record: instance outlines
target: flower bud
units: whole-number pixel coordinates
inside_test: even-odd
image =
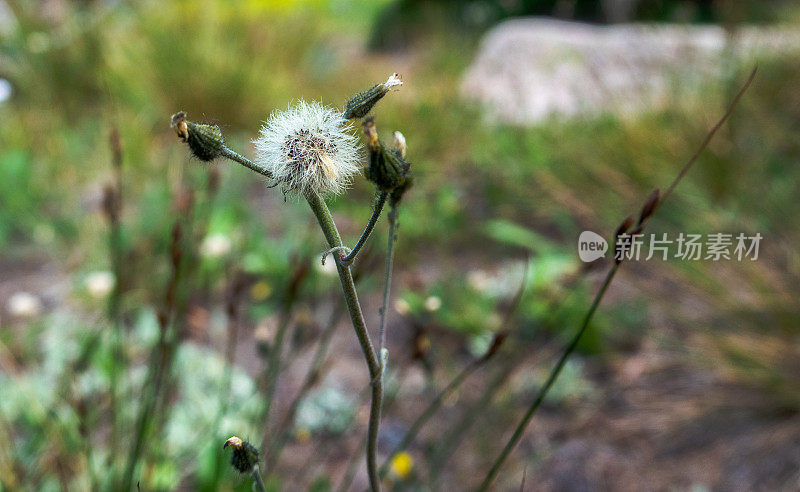
[[[623,220],[623,221],[616,230],[614,236],[616,242],[617,237],[628,232],[633,225],[634,224],[634,220],[633,216],[630,216]]]
[[[368,118],[363,123],[364,131],[368,138],[369,160],[369,164],[365,172],[367,179],[374,183],[380,190],[389,192],[393,190],[404,183],[408,174],[410,165],[401,155],[402,150],[387,150],[377,136],[373,118]]]
[[[257,464],[259,459],[259,452],[254,446],[236,436],[233,436],[227,440],[223,446],[224,449],[230,446],[233,450],[231,457],[231,466],[239,472],[244,474],[252,472],[254,468]]]
[[[372,108],[392,87],[402,85],[399,74],[394,73],[384,83],[378,84],[367,90],[359,93],[352,97],[347,103],[342,116],[346,119],[362,118],[367,115]]]
[[[407,147],[406,140],[403,134],[398,131],[393,132],[394,142],[394,146],[395,150],[399,153],[402,158],[405,160]]]
[[[186,120],[186,112],[179,112],[172,116],[171,125],[178,135],[189,147],[194,156],[203,161],[210,161],[220,156],[224,143],[221,130],[217,125],[199,124]]]
[[[638,224],[643,224],[653,215],[659,204],[660,200],[660,189],[655,189],[648,198],[641,211],[639,219]]]
[[[393,189],[389,197],[389,201],[391,206],[396,206],[401,200],[406,191],[412,187],[413,183],[413,176],[409,170],[404,177],[403,182]]]

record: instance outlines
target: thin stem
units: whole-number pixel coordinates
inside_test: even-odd
[[[385,326],[392,275],[394,250],[394,245],[396,241],[396,231],[398,215],[398,209],[396,205],[392,205],[388,216],[389,226],[385,264],[384,285],[382,303],[380,311],[379,338],[379,353],[382,354],[386,344],[386,337]]]
[[[266,488],[264,484],[260,473],[258,463],[254,467],[252,474],[252,477],[254,481],[253,487],[255,491],[262,492],[266,492]]]
[[[237,153],[225,146],[224,145],[220,151],[220,155],[236,162],[262,175],[271,179],[273,178],[273,174],[271,172]]]
[[[438,394],[435,398],[415,421],[405,435],[400,443],[390,452],[379,471],[381,477],[385,476],[387,472],[392,459],[401,451],[407,448],[414,440],[421,429],[428,421],[439,409],[443,403],[472,373],[482,365],[484,358],[474,360],[462,369],[454,379],[443,389]]]
[[[123,246],[121,217],[122,197],[122,173],[123,155],[119,133],[116,127],[112,129],[109,140],[113,158],[114,179],[106,191],[106,212],[109,222],[108,246],[110,254],[111,267],[114,277],[114,286],[108,300],[107,312],[113,326],[111,344],[113,356],[113,362],[110,369],[110,403],[111,425],[111,443],[109,457],[112,473],[116,473],[117,459],[119,452],[120,421],[118,413],[119,405],[118,382],[121,370],[125,364],[125,359],[122,347],[124,334],[121,313]],[[94,473],[90,470],[90,477],[94,486]],[[91,445],[87,448],[91,453]]]
[[[582,325],[565,349],[536,398],[527,411],[515,430],[512,436],[494,463],[478,490],[483,491],[487,490],[506,459],[518,442],[532,417],[544,399],[561,372],[568,359],[577,347],[589,324],[607,289],[619,268],[620,263],[614,263],[584,318]]]
[[[661,196],[661,204],[670,195],[678,184],[688,172],[694,164],[700,155],[708,145],[716,133],[730,116],[741,99],[752,83],[757,72],[757,65],[752,71],[744,84],[731,102],[726,112],[723,116],[708,133],[697,150],[684,165],[679,173],[667,189]]]
[[[380,491],[380,481],[377,469],[377,441],[383,396],[383,384],[380,364],[369,336],[357,295],[354,282],[350,268],[337,259],[337,267],[344,295],[352,323],[363,352],[369,371],[372,390],[372,397],[367,442],[367,466],[371,490]],[[318,194],[314,193],[305,196],[320,225],[330,248],[342,246],[342,241],[331,214],[323,199]]]
[[[527,354],[522,352],[515,355],[513,359],[498,370],[497,374],[486,385],[478,400],[468,407],[457,423],[445,431],[440,431],[436,442],[430,451],[427,461],[429,482],[432,490],[437,490],[441,488],[439,482],[441,478],[441,473],[449,459],[455,455],[459,445],[468,435],[469,429],[478,422],[482,421],[496,394],[502,390],[509,380],[510,376],[519,364],[524,361]]]
[[[277,465],[282,451],[287,441],[287,432],[294,417],[301,401],[315,384],[319,378],[319,373],[328,351],[332,337],[336,329],[339,320],[344,312],[344,307],[340,303],[334,310],[321,336],[311,363],[300,389],[292,401],[287,412],[277,427],[278,437],[272,436],[270,448],[265,461],[265,473],[269,476]]]
[[[264,380],[265,407],[262,414],[262,419],[265,429],[269,429],[269,420],[274,399],[277,381],[281,368],[281,356],[286,332],[289,325],[290,317],[290,308],[286,308],[282,310],[276,335],[271,349],[269,354]],[[262,444],[262,449],[266,449],[263,446],[269,442],[269,432],[265,432],[264,440]]]
[[[550,388],[555,381],[570,355],[575,350],[591,319],[607,289],[620,266],[621,262],[615,262],[613,266],[609,271],[588,312],[580,329],[567,347],[551,373],[536,399],[530,407],[517,427],[515,431],[479,488],[480,491],[486,491],[505,460],[520,439],[525,428],[545,397]],[[707,134],[697,150],[683,167],[667,189],[661,196],[657,206],[663,205],[664,201],[669,197],[676,187],[685,176],[708,145],[716,133],[730,116],[737,105],[754,80],[757,70],[756,66],[729,106],[726,112]],[[648,216],[644,220],[653,214],[655,210],[651,210]]]
[[[371,216],[361,236],[354,247],[341,261],[346,265],[351,265],[356,256],[363,246],[373,230],[379,218],[389,193],[385,191],[381,191],[377,200]]]
[[[491,348],[481,357],[472,361],[459,372],[440,392],[411,426],[401,441],[391,452],[384,462],[379,471],[381,477],[385,476],[391,461],[396,454],[410,445],[416,438],[422,428],[439,409],[443,403],[454,391],[458,389],[465,380],[480,367],[495,355],[498,345]],[[510,329],[510,325],[515,313],[520,305],[527,286],[528,272],[530,260],[526,258],[525,267],[522,274],[522,280],[509,309],[506,314],[502,325],[505,339]],[[396,219],[396,211],[394,207],[389,214],[390,232],[390,249],[393,242],[392,235]],[[384,297],[384,309],[387,304]]]
[[[354,451],[349,460],[341,481],[337,489],[337,492],[347,492],[351,486],[356,473],[357,465],[358,460],[365,450],[364,449],[364,444],[362,441]]]
[[[168,379],[172,361],[177,348],[178,338],[177,334],[180,308],[178,300],[180,283],[184,282],[188,261],[185,257],[183,237],[184,232],[180,219],[174,223],[170,248],[171,264],[171,275],[165,291],[163,308],[158,318],[160,332],[159,339],[151,352],[148,373],[143,391],[141,407],[139,411],[135,434],[134,444],[131,448],[127,465],[123,477],[123,485],[120,490],[130,491],[132,487],[136,468],[143,452],[153,423],[151,419],[155,413],[163,388]]]

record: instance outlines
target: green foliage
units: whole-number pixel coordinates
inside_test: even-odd
[[[0,244],[12,264],[26,254],[54,259],[71,276],[109,267],[108,222],[100,211],[101,189],[115,179],[107,136],[116,127],[122,137],[123,348],[128,370],[119,380],[121,427],[134,427],[150,353],[160,337],[159,312],[164,308],[172,227],[185,224],[192,281],[180,297],[211,307],[208,326],[184,335],[175,359],[173,388],[178,388],[159,417],[163,436],[144,453],[142,490],[249,488],[225,466],[221,443],[234,432],[260,437],[258,392],[253,378],[237,368],[228,375],[222,354],[203,344],[223,344],[224,316],[220,312],[235,272],[246,276],[242,326],[254,325],[279,311],[286,286],[298,265],[313,265],[301,292],[311,306],[329,297],[339,280],[316,266],[322,242],[305,204],[288,202],[245,170],[221,162],[205,164],[187,157],[169,130],[169,115],[184,109],[222,127],[229,145],[249,155],[249,140],[270,111],[297,97],[344,103],[344,97],[403,68],[404,59],[360,55],[373,15],[388,5],[386,1],[249,2],[148,0],[140,2],[66,2],[62,22],[44,19],[28,6],[19,26],[0,37],[1,74],[13,83],[14,95],[0,110]],[[376,125],[384,140],[396,128],[405,134],[416,182],[401,206],[397,262],[412,280],[394,287],[409,309],[396,323],[416,322],[455,333],[478,356],[486,350],[522,280],[528,288],[518,309],[517,335],[522,342],[569,339],[594,294],[594,277],[580,273],[574,242],[584,228],[607,234],[655,187],[665,185],[695,148],[731,91],[726,84],[708,83],[702,100],[691,100],[626,121],[610,117],[551,122],[527,128],[488,124],[458,96],[458,83],[478,38],[440,25],[424,34],[424,48],[413,52],[407,73],[412,89],[381,101],[388,109]],[[769,240],[772,259],[721,273],[714,264],[669,262],[625,278],[627,298],[609,300],[598,313],[580,348],[585,355],[630,349],[642,333],[653,309],[663,310],[679,292],[657,290],[658,280],[678,278],[699,300],[717,310],[714,363],[737,379],[758,387],[785,409],[796,410],[798,383],[791,344],[777,342],[798,335],[796,246],[800,241],[800,224],[794,212],[800,186],[799,99],[793,88],[800,80],[800,63],[762,59],[757,82],[732,119],[652,225],[654,231],[759,231]],[[10,348],[17,371],[0,373],[0,425],[13,429],[13,456],[34,490],[60,490],[58,469],[70,470],[69,487],[88,490],[92,474],[106,491],[116,486],[106,464],[111,456],[106,422],[112,377],[121,364],[111,324],[97,313],[108,311],[68,281],[63,304],[43,318],[14,325],[3,318],[0,348]],[[328,388],[306,398],[295,426],[324,434],[342,434],[352,425],[356,407],[349,397]],[[359,180],[348,198],[331,204],[346,238],[355,238],[370,212],[371,187]],[[581,365],[569,363],[551,398],[556,403],[594,394]],[[216,234],[230,241],[230,253],[203,257],[201,241]],[[386,235],[380,223],[370,246],[381,249]],[[319,476],[311,490],[329,490],[330,479]],[[256,299],[248,289],[259,281],[267,294]],[[192,207],[181,203],[185,190],[194,190]],[[219,188],[213,193],[207,182],[219,171]],[[367,278],[362,285],[368,293],[380,285]],[[87,437],[83,422],[102,430]],[[268,485],[277,491],[284,484],[274,476]],[[524,260],[529,255],[527,279],[520,278]],[[734,290],[748,292],[746,307]],[[693,333],[706,334],[705,326],[692,326]]]

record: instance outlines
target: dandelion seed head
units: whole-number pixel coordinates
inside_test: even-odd
[[[258,163],[271,172],[285,194],[298,196],[313,193],[323,195],[341,193],[349,184],[353,176],[359,172],[359,150],[357,137],[352,134],[352,128],[337,110],[325,106],[318,102],[308,103],[302,100],[285,110],[273,112],[261,130],[259,138],[254,141]]]

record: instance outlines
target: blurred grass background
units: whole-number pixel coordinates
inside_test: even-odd
[[[206,166],[190,159],[168,126],[170,114],[185,109],[191,118],[221,125],[230,146],[250,156],[250,140],[269,112],[301,97],[341,105],[352,94],[400,71],[406,84],[380,102],[378,125],[383,132],[400,129],[406,136],[417,182],[402,212],[390,337],[398,402],[388,408],[383,432],[390,441],[470,357],[481,354],[501,324],[529,256],[528,288],[514,322],[510,354],[469,383],[442,412],[442,435],[430,434],[410,452],[418,466],[392,477],[396,489],[464,487],[477,482],[532,393],[547,373],[548,358],[573,331],[588,305],[600,273],[583,269],[575,254],[575,238],[586,228],[608,235],[656,187],[664,187],[701,142],[751,67],[735,67],[726,80],[708,82],[703,98],[624,120],[612,116],[554,121],[524,128],[490,123],[459,95],[459,83],[485,29],[508,15],[553,13],[554,2],[518,2],[516,11],[500,2],[280,1],[50,1],[37,3],[6,0],[0,42],[0,73],[13,92],[0,106],[0,297],[4,307],[0,335],[0,438],[0,484],[7,490],[113,489],[127,458],[151,350],[157,343],[170,270],[171,229],[182,223],[184,247],[193,260],[181,287],[177,326],[180,340],[169,397],[157,407],[153,432],[135,472],[143,490],[246,488],[250,485],[223,466],[221,443],[233,433],[261,442],[263,401],[259,376],[298,265],[314,265],[324,242],[304,204],[285,200],[246,170],[223,161]],[[618,475],[631,488],[644,479],[629,470],[658,469],[655,488],[701,484],[712,488],[797,485],[800,390],[798,359],[800,268],[797,202],[800,183],[800,59],[760,59],[756,84],[651,226],[651,232],[760,232],[764,238],[758,262],[652,262],[626,265],[576,359],[502,483],[519,483],[524,466],[535,483],[567,488],[557,463],[580,463],[582,451],[560,457],[564,442],[650,449]],[[357,379],[361,365],[351,333],[342,329],[332,373],[344,381],[324,381],[289,428],[291,449],[270,481],[275,488],[325,490],[338,483],[363,434]],[[792,2],[664,2],[644,2],[638,20],[798,25],[800,12]],[[305,277],[291,315],[292,338],[286,379],[304,368],[321,327],[338,301],[335,279],[315,265]],[[109,136],[116,130],[122,143],[120,266],[115,272],[103,209],[104,186],[116,180]],[[352,243],[370,214],[368,184],[362,180],[331,205],[347,242]],[[93,273],[112,271],[119,290],[122,355],[116,352],[107,290],[91,288]],[[461,447],[441,437],[473,408],[481,410]],[[380,278],[367,274],[360,285],[368,313],[376,319]],[[595,2],[575,2],[574,18],[602,21]],[[9,301],[21,292],[34,293],[33,310],[13,310]],[[733,473],[743,456],[757,457],[751,475]],[[380,224],[372,252],[379,265],[385,228]],[[441,466],[440,440],[455,454]],[[231,319],[241,328],[229,351]],[[111,410],[120,413],[118,431],[106,417]],[[490,384],[512,361],[502,385]]]

